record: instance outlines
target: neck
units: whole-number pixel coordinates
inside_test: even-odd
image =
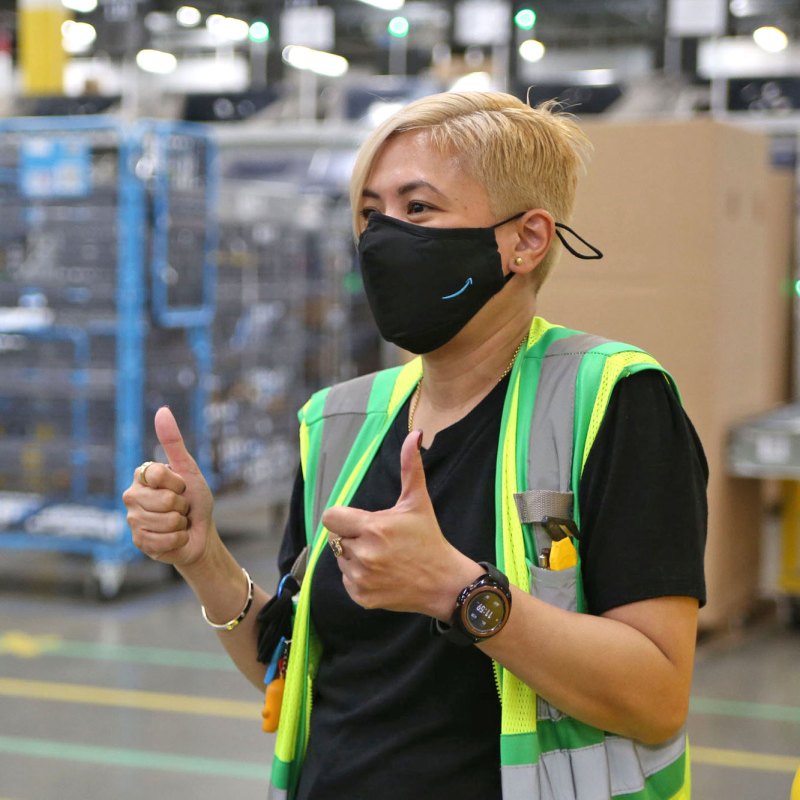
[[[482,326],[469,325],[453,340],[436,351],[423,356],[423,385],[414,419],[414,428],[424,430],[424,443],[429,444],[437,432],[465,416],[473,408],[497,385],[520,343],[528,332],[532,315],[531,309],[526,308],[502,318],[503,322],[488,331]]]

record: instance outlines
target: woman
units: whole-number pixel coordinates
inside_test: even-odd
[[[495,92],[425,97],[400,111],[373,133],[359,153],[350,190],[366,292],[382,336],[422,356],[400,369],[362,378],[317,394],[301,412],[302,471],[298,474],[279,564],[284,575],[307,543],[310,555],[295,618],[273,773],[274,797],[323,798],[660,798],[689,796],[685,733],[699,605],[704,602],[705,458],[672,384],[654,360],[639,350],[558,328],[535,317],[536,295],[557,254],[570,213],[588,142],[569,117]],[[259,687],[265,667],[256,660],[256,613],[268,601],[221,543],[213,523],[211,495],[166,408],[156,414],[156,429],[171,465],[143,464],[125,497],[135,544],[149,556],[175,565],[190,584],[234,662]]]

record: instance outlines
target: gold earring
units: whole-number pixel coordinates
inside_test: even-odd
[[[514,260],[514,264],[517,266],[521,266],[523,263],[523,258],[518,256]]]

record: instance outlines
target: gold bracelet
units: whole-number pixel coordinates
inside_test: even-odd
[[[219,624],[212,622],[208,617],[205,607],[201,604],[201,610],[203,618],[208,625],[217,630],[224,630],[231,631],[237,627],[244,619],[248,613],[252,605],[254,596],[254,584],[249,574],[246,569],[242,568],[243,573],[247,579],[248,587],[247,599],[244,607],[237,617],[225,623]]]

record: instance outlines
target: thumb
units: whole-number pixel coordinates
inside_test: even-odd
[[[194,459],[187,450],[177,422],[170,409],[165,406],[158,409],[156,413],[154,422],[156,434],[159,442],[163,448],[170,466],[173,470],[184,477],[188,474],[199,474],[199,469]]]
[[[426,481],[420,450],[422,439],[422,432],[417,430],[408,434],[402,446],[400,455],[401,467],[401,493],[398,500],[398,504],[404,501],[417,503],[422,496],[429,502]]]

